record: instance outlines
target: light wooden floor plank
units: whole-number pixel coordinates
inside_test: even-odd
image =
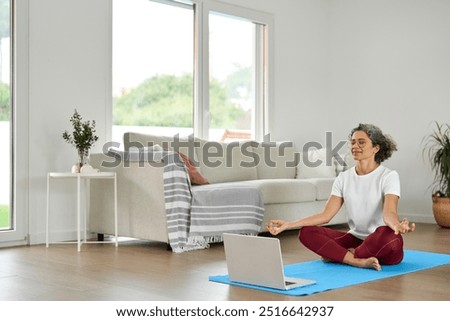
[[[82,246],[82,251],[78,253],[75,245],[52,245],[48,248],[42,245],[7,248],[0,249],[0,300],[26,301],[55,300],[99,301],[184,300],[208,301],[241,300],[269,301],[298,300],[308,301],[315,300],[332,301],[383,300],[428,300],[435,301],[450,300],[450,265],[423,271],[303,297],[293,297],[220,284],[208,281],[208,275],[227,274],[223,244],[213,244],[209,249],[177,254],[167,251],[165,245],[160,243],[133,240],[120,243],[117,249],[111,244],[88,244]],[[432,224],[418,224],[416,232],[405,237],[405,248],[426,251],[450,254],[450,229],[445,229]],[[280,235],[284,263],[288,264],[318,259],[316,255],[308,251],[299,244],[296,231],[289,231]]]

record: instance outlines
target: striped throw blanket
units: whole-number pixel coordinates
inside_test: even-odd
[[[164,183],[164,190],[167,220],[168,236],[172,251],[177,253],[199,249],[207,248],[210,243],[222,241],[222,234],[226,232],[252,235],[256,235],[260,230],[263,219],[264,209],[261,195],[256,188],[237,183],[230,183],[196,186],[191,186],[188,175],[183,162],[177,153],[169,152],[164,152],[163,159],[165,164],[163,173]]]
[[[223,241],[222,236],[224,232],[241,234],[256,235],[260,230],[264,214],[264,209],[262,199],[260,193],[255,187],[246,185],[243,183],[224,183],[209,185],[193,186],[192,191],[193,197],[191,207],[191,214],[190,235],[204,237],[206,241],[211,243]]]
[[[160,146],[156,145],[148,148],[125,152],[113,149],[108,150],[108,155],[127,161],[142,162],[164,162],[163,178],[164,182],[164,190],[168,235],[169,243],[173,251],[178,253],[193,250],[207,248],[210,243],[222,241],[222,234],[226,232],[256,235],[260,230],[264,213],[263,203],[259,192],[256,188],[232,183],[197,186],[191,186],[188,174],[182,160],[177,153],[163,150]]]

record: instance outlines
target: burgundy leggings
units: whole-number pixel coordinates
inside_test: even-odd
[[[396,235],[393,230],[386,226],[380,226],[364,240],[359,239],[349,233],[334,230],[326,227],[316,226],[307,226],[300,229],[299,238],[300,242],[306,247],[317,254],[325,258],[338,262],[343,262],[344,257],[350,248],[355,248],[354,257],[361,258],[375,257],[379,260],[380,264],[397,264],[401,262],[403,258],[403,240],[400,234]]]

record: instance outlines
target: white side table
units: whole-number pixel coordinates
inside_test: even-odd
[[[80,251],[82,243],[104,243],[109,241],[87,241],[87,225],[86,210],[84,213],[84,240],[81,240],[81,181],[83,180],[87,182],[93,179],[106,179],[111,180],[114,184],[114,211],[115,233],[115,240],[110,242],[115,243],[116,248],[118,245],[118,239],[117,196],[117,180],[115,172],[78,173],[62,173],[52,172],[47,174],[47,203],[46,226],[46,247],[50,245],[49,238],[49,227],[50,205],[50,184],[52,179],[75,179],[77,184],[77,250]],[[52,242],[55,243],[59,243],[66,244],[75,242]],[[89,194],[85,200],[89,201]]]

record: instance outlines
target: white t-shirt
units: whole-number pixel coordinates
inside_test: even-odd
[[[350,229],[350,233],[361,239],[365,239],[367,236],[375,231],[377,227],[385,225],[383,218],[384,195],[389,194],[393,194],[400,197],[400,180],[397,172],[381,165],[370,173],[365,175],[357,175],[355,166],[339,174],[333,185],[331,194],[343,198],[348,214],[348,222]]]

